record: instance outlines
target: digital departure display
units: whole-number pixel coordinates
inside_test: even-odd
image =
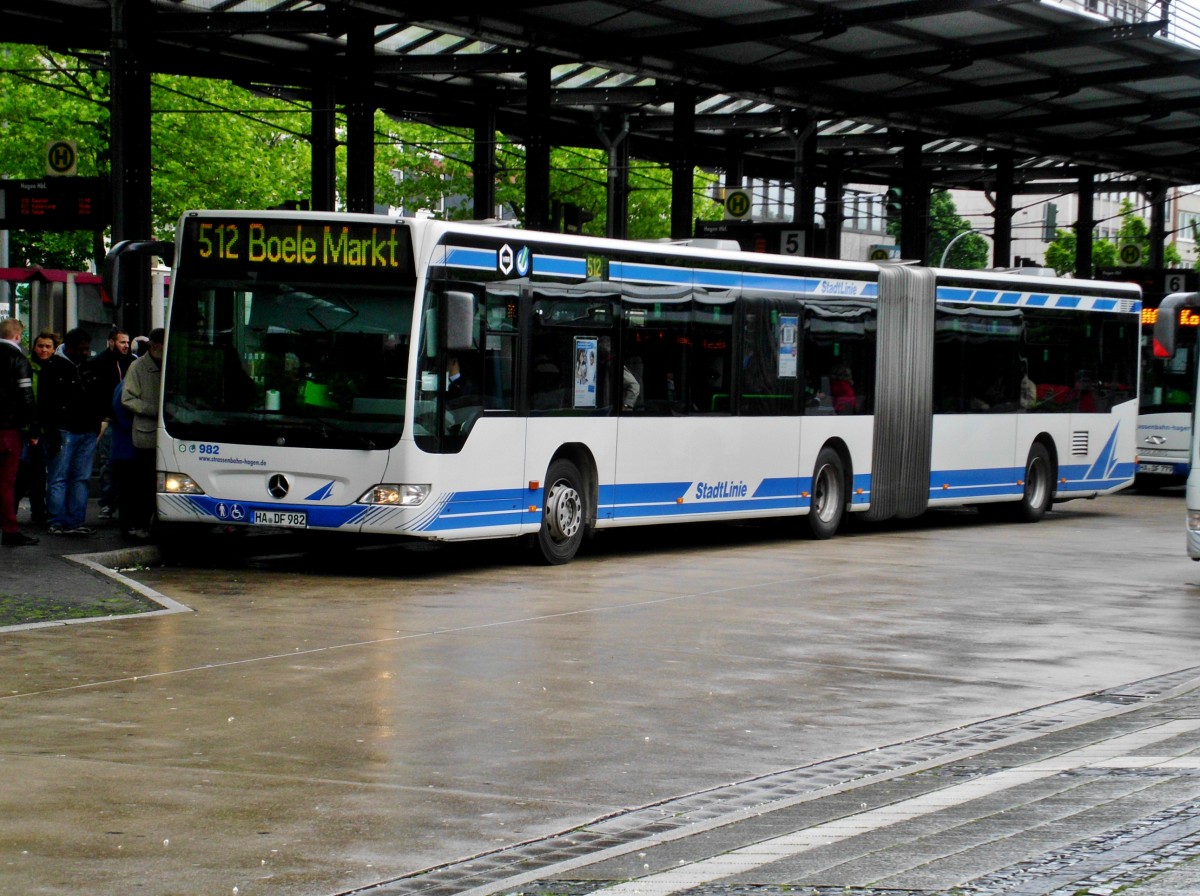
[[[1189,327],[1200,327],[1200,313],[1193,309],[1184,308],[1180,310],[1178,322],[1180,326]],[[1157,320],[1158,316],[1158,308],[1144,308],[1141,313],[1141,323],[1145,326],[1153,327]]]
[[[186,220],[182,260],[194,275],[239,278],[249,274],[293,277],[309,274],[324,280],[334,276],[353,281],[411,282],[415,277],[410,234],[405,225],[288,218],[220,218],[200,216]]]

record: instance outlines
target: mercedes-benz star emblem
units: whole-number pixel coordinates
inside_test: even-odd
[[[281,474],[275,474],[268,480],[268,491],[271,496],[277,499],[281,499],[287,495],[290,487],[290,485],[286,477]]]

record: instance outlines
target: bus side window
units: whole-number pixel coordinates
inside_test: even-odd
[[[828,414],[831,408],[838,415],[869,414],[873,412],[873,390],[875,378],[876,336],[876,311],[859,303],[848,302],[844,304],[810,304],[805,313],[803,350],[805,367],[811,374],[806,386],[806,414]]]
[[[637,397],[625,412],[647,416],[667,416],[685,411],[683,396],[688,393],[694,373],[689,367],[688,302],[636,302],[627,300],[624,309],[624,327],[621,336],[621,370],[623,399],[625,394],[624,381],[625,370],[629,370],[637,382]]]
[[[789,415],[796,413],[796,398],[800,365],[799,324],[801,310],[798,301],[765,297],[746,300],[741,333],[741,361],[739,375],[739,413],[750,416]],[[814,407],[821,405],[815,388],[811,397]]]
[[[485,300],[485,330],[483,368],[484,407],[488,410],[515,410],[514,382],[516,363],[516,304],[511,296],[499,295],[489,290]]]
[[[733,369],[732,358],[733,335],[732,320],[732,305],[694,302],[690,323],[690,345],[692,352],[691,364],[693,372],[691,379],[692,390],[691,407],[693,413],[708,414],[728,414],[732,412]]]
[[[611,332],[613,317],[611,299],[595,294],[594,283],[575,291],[570,288],[544,287],[546,295],[535,294],[531,326],[531,360],[528,366],[528,406],[531,414],[557,414],[602,415],[612,413]]]

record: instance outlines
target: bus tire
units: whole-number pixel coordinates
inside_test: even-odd
[[[161,562],[168,566],[188,565],[193,566],[203,566],[206,562],[211,563],[210,540],[209,533],[213,527],[194,523],[165,523],[156,520],[152,530],[153,539],[157,545]]]
[[[1013,518],[1020,522],[1037,522],[1043,518],[1051,505],[1053,499],[1055,474],[1049,453],[1042,443],[1036,442],[1031,446],[1025,467],[1023,494],[1013,513]]]
[[[820,540],[829,539],[836,533],[844,517],[846,502],[845,471],[841,456],[833,448],[824,447],[817,457],[812,478],[810,508],[806,518],[805,532],[812,538]]]
[[[542,522],[537,537],[537,546],[542,560],[549,565],[562,565],[574,558],[582,542],[586,526],[587,508],[583,478],[574,464],[566,460],[560,459],[552,462],[547,473],[543,501],[544,505]]]

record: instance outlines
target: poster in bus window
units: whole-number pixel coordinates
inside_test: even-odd
[[[577,408],[593,408],[597,406],[597,357],[598,339],[594,337],[574,337],[574,397],[573,406]]]
[[[793,378],[797,376],[798,362],[798,329],[799,319],[798,315],[780,315],[779,324],[779,345],[778,378]]]

